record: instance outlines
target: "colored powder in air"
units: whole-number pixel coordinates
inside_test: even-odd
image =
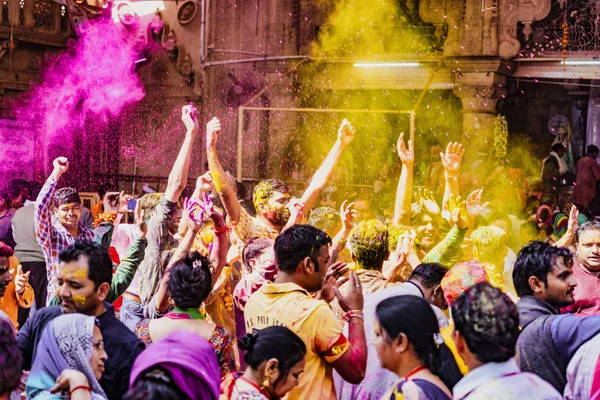
[[[45,61],[40,74],[40,82],[32,87],[21,107],[16,110],[18,119],[36,122],[39,132],[45,136],[47,145],[59,145],[70,149],[75,132],[106,124],[111,119],[117,117],[126,106],[142,99],[145,94],[143,85],[133,68],[138,55],[135,38],[107,18],[99,18],[92,21],[78,38],[69,42],[66,51]]]

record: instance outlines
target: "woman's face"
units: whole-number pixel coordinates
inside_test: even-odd
[[[273,389],[273,394],[276,398],[280,398],[285,396],[288,392],[298,385],[299,381],[300,374],[304,371],[305,363],[305,359],[298,362],[289,370],[288,374],[284,377],[277,383]]]
[[[377,318],[376,318],[373,326],[375,337],[373,340],[373,344],[376,350],[382,367],[395,372],[393,365],[393,359],[394,351],[392,343],[388,340],[385,332],[381,326]]]
[[[94,331],[92,341],[92,354],[90,362],[90,365],[98,382],[102,377],[102,375],[105,369],[105,365],[104,364],[108,357],[104,349],[104,344],[102,334],[98,326],[94,326]]]
[[[434,226],[432,218],[428,215],[424,214],[421,218],[417,227],[417,239],[420,243],[422,248],[425,250],[430,250],[436,243],[438,229]]]

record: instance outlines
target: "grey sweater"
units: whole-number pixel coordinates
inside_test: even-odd
[[[20,262],[45,262],[44,255],[42,249],[37,241],[35,229],[34,214],[34,203],[30,203],[16,211],[12,221],[13,236],[16,243],[14,250],[16,256]]]

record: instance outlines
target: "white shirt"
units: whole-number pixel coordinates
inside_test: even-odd
[[[505,362],[493,362],[485,364],[473,370],[457,383],[453,389],[453,399],[458,400],[559,400],[563,397],[554,387],[534,374],[521,372],[514,357]]]

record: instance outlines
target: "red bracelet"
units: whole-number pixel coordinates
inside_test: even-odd
[[[85,385],[79,385],[81,386],[77,386],[70,391],[69,394],[70,395],[72,395],[73,392],[80,389],[84,389],[91,393],[92,391],[90,387]]]
[[[222,233],[227,231],[229,226],[225,225],[221,228],[219,229],[215,224],[214,228],[214,232],[217,233]]]

